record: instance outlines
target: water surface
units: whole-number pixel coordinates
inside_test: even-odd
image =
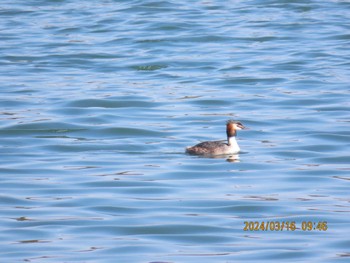
[[[348,262],[350,254],[349,189],[349,141],[350,25],[350,3],[345,1],[176,1],[32,1],[3,1],[0,5],[0,155],[0,218],[1,222],[0,259],[4,262],[136,262]],[[184,148],[204,140],[225,139],[225,122],[229,119],[238,119],[251,129],[237,134],[242,151],[238,156],[220,158],[203,158],[184,154]],[[244,231],[245,222],[264,222],[295,223],[296,229]],[[315,223],[310,231],[302,229],[302,221]],[[316,229],[319,222],[327,225],[327,229]]]

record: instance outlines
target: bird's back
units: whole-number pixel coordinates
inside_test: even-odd
[[[203,142],[191,147],[186,148],[186,152],[192,154],[217,154],[221,152],[223,153],[225,152],[227,147],[228,147],[226,141],[205,141],[207,142]]]

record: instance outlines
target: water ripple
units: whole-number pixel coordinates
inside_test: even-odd
[[[36,1],[16,2],[4,0],[0,9],[0,79],[2,83],[0,105],[0,175],[1,245],[0,258],[5,262],[114,262],[117,254],[119,262],[213,262],[282,261],[331,262],[347,261],[349,256],[349,241],[345,231],[349,228],[349,117],[349,40],[348,25],[350,4],[346,1],[311,2],[307,1],[168,1]],[[185,147],[206,140],[222,140],[226,139],[225,122],[228,118],[242,121],[250,130],[238,132],[238,141],[243,151],[231,157],[204,158],[184,154]],[[296,230],[244,230],[246,222],[296,223]],[[327,230],[318,229],[317,225],[326,223]],[[302,229],[308,224],[312,224],[312,230]]]

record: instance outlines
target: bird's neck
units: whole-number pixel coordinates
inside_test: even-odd
[[[226,139],[228,140],[228,145],[230,146],[237,145],[236,136],[230,136]]]

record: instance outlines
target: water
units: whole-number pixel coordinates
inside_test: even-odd
[[[349,192],[350,50],[350,3],[346,1],[166,1],[5,1],[0,3],[0,101],[0,181],[0,256],[1,262],[327,262],[349,262],[350,251]],[[225,122],[235,118],[251,129],[239,133],[238,139],[242,152],[231,158],[204,158],[186,155],[183,148],[205,140],[225,139]],[[258,223],[295,224],[295,229],[244,231],[245,221]],[[303,222],[310,221],[322,228],[303,231]]]

